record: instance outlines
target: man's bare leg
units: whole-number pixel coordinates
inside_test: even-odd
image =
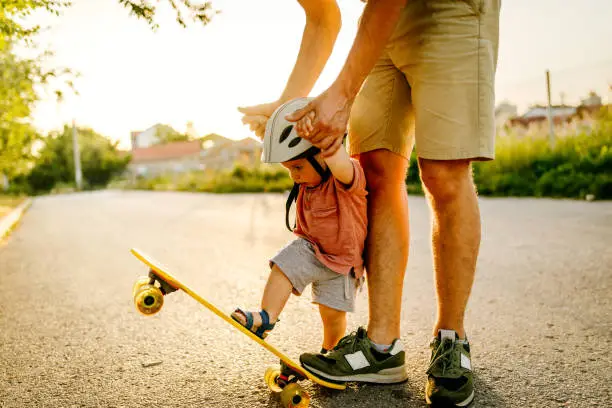
[[[374,342],[380,344],[391,344],[394,339],[400,337],[400,327],[402,292],[405,270],[407,265],[409,248],[408,205],[405,181],[408,164],[406,159],[387,150],[376,150],[358,155],[359,160],[365,172],[368,189],[368,236],[366,242],[365,258],[369,293],[369,312],[368,337]]]
[[[461,338],[465,338],[464,316],[473,283],[481,236],[480,216],[476,190],[472,179],[471,166],[468,160],[440,161],[419,159],[421,176],[432,211],[432,244],[436,291],[438,304],[437,319],[433,332],[435,337],[440,329],[454,330]]]

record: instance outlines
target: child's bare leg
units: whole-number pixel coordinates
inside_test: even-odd
[[[327,350],[331,350],[345,334],[346,328],[346,312],[331,308],[321,304],[319,304],[319,310],[323,324],[324,334],[324,338],[322,347]]]
[[[269,318],[269,324],[275,324],[287,301],[292,291],[293,287],[291,283],[281,270],[275,265],[273,265],[268,279],[264,291],[261,304],[261,309],[267,311]],[[237,309],[231,316],[243,325],[247,325],[247,316]],[[262,325],[262,318],[260,313],[252,312],[253,326],[252,331],[254,331]]]
[[[271,323],[275,323],[283,309],[288,299],[292,292],[293,287],[290,281],[280,269],[274,264],[272,267],[264,292],[261,304],[262,310],[266,310],[269,314]]]

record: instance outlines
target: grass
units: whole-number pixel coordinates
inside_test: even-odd
[[[496,141],[496,157],[494,161],[473,163],[474,180],[481,196],[519,196],[569,198],[612,199],[612,109],[602,109],[598,123],[587,132],[557,138],[553,147],[548,143],[547,134],[536,134],[525,137],[513,135],[498,137]],[[280,166],[267,165],[257,169],[237,167],[230,171],[216,172],[211,171],[159,176],[154,178],[140,178],[133,183],[127,180],[119,180],[113,184],[118,188],[131,188],[151,190],[169,190],[223,193],[256,192],[280,192],[289,190],[293,184],[286,170]],[[416,154],[412,154],[406,185],[409,194],[423,194],[418,170]]]
[[[16,207],[22,203],[26,198],[25,196],[21,196],[1,195],[0,193],[0,218],[6,215]]]

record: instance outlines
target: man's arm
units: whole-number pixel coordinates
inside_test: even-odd
[[[357,34],[344,66],[333,85],[339,88],[349,100],[353,100],[357,94],[367,75],[371,71],[387,43],[396,26],[401,10],[408,0],[368,0],[361,18]]]
[[[263,138],[266,122],[278,106],[294,98],[307,96],[314,86],[333,50],[334,45],[341,26],[341,18],[340,11],[335,0],[298,0],[306,15],[306,22],[297,59],[284,90],[278,100],[268,103],[247,107],[237,108],[243,115],[242,122],[247,125],[258,137]]]
[[[298,122],[295,127],[299,135],[310,141],[322,150],[325,156],[332,154],[341,146],[343,137],[345,133],[352,103],[366,77],[373,67],[386,45],[397,23],[402,8],[408,0],[368,0],[362,16],[357,34],[342,70],[332,85],[325,92],[309,103],[306,107],[286,117],[289,120]],[[309,112],[314,112],[312,127],[307,127],[305,121],[301,119]]]
[[[286,86],[279,100],[282,103],[298,97],[308,96],[324,68],[332,52],[341,27],[341,13],[335,0],[298,0],[306,15],[306,23],[297,59]]]

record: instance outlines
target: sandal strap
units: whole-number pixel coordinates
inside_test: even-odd
[[[264,334],[266,334],[266,332],[270,331],[274,328],[275,324],[270,324],[270,320],[269,315],[266,310],[261,310],[259,313],[261,317],[262,321],[262,323],[260,327],[254,333],[261,338],[264,338]]]
[[[259,313],[261,317],[262,321],[262,325],[268,325],[270,321],[268,312],[265,310],[261,310]]]
[[[241,309],[242,308],[238,308],[234,310],[244,316],[245,316],[246,321],[244,327],[250,330],[253,328],[254,321],[252,312],[246,311],[246,312]]]

